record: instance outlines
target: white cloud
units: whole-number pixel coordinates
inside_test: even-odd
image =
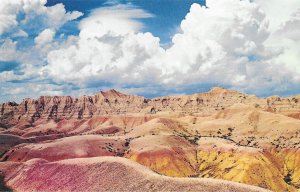
[[[84,14],[78,11],[68,12],[66,12],[66,11],[63,4],[59,3],[61,4],[57,4],[51,7],[47,7],[47,11],[45,13],[48,17],[48,24],[51,28],[51,26],[54,28],[58,28],[67,22],[78,18]]]
[[[290,18],[291,14],[300,9],[300,4],[299,0],[290,0],[286,1],[274,0],[254,0],[262,9],[266,14],[270,23],[270,29],[271,31],[275,31],[279,29],[282,25],[284,23]]]
[[[1,0],[0,7],[0,35],[6,32],[12,31],[21,24],[24,25],[29,25],[37,20],[37,18],[44,18],[44,23],[40,23],[45,25],[49,28],[57,29],[65,23],[69,21],[73,20],[83,15],[81,12],[76,11],[70,12],[66,12],[63,4],[57,4],[48,8],[44,5],[48,2],[45,0]],[[21,21],[16,20],[19,13],[23,13],[25,18]]]
[[[34,40],[37,46],[40,47],[44,45],[52,42],[55,34],[55,31],[51,29],[46,29],[42,31]]]
[[[84,38],[95,37],[101,37],[107,34],[114,35],[112,36],[121,35],[125,35],[129,33],[139,32],[143,26],[141,22],[140,22],[135,19],[148,18],[154,16],[150,14],[141,9],[135,8],[131,6],[125,5],[117,5],[112,7],[104,8],[100,8],[93,11],[90,16],[84,19],[80,23],[80,37]]]
[[[193,4],[189,12],[181,23],[179,32],[175,34],[172,40],[172,45],[165,49],[160,44],[160,39],[149,33],[141,32],[144,24],[139,20],[155,16],[133,5],[116,5],[95,10],[87,17],[80,21],[79,27],[80,31],[79,36],[69,36],[62,42],[55,40],[54,36],[59,27],[68,21],[77,18],[83,14],[75,11],[67,13],[62,4],[58,4],[52,7],[45,7],[45,1],[24,1],[19,0],[14,4],[6,1],[5,15],[11,18],[1,23],[4,17],[0,15],[0,34],[15,28],[21,24],[26,25],[32,20],[30,12],[34,12],[36,17],[47,17],[46,25],[35,39],[35,46],[28,49],[36,53],[36,61],[44,62],[42,58],[46,58],[47,66],[31,65],[29,54],[21,56],[25,62],[23,71],[26,77],[34,77],[38,79],[52,79],[59,83],[73,83],[79,86],[84,91],[90,91],[89,87],[93,87],[102,84],[117,88],[128,87],[129,92],[152,93],[157,89],[175,90],[183,92],[196,85],[217,84],[257,94],[283,93],[292,89],[299,89],[300,78],[300,41],[300,6],[297,0],[286,2],[274,0],[267,1],[255,0],[254,3],[247,0],[206,0],[206,7],[198,4]],[[6,44],[2,44],[3,49],[11,50],[5,55],[16,55],[16,43],[8,39]],[[27,15],[23,21],[16,21],[14,12],[22,11]],[[22,79],[14,74],[5,71],[5,75],[11,79],[16,78]],[[62,89],[61,87],[55,87],[55,91]]]
[[[15,60],[18,56],[18,54],[16,50],[16,46],[17,42],[15,42],[10,39],[7,39],[2,42],[0,40],[0,43],[2,43],[2,45],[0,45],[0,61],[10,61]]]
[[[28,34],[24,31],[20,29],[17,31],[17,32],[12,34],[12,37],[28,37]]]
[[[293,87],[298,87],[300,71],[294,70],[296,66],[300,68],[299,62],[300,50],[299,44],[295,38],[300,36],[299,19],[299,15],[294,14],[293,17],[285,16],[280,16],[281,20],[288,23],[293,21],[292,28],[286,28],[287,24],[281,25],[285,32],[274,31],[268,27],[273,18],[269,21],[267,16],[261,8],[259,4],[251,3],[249,1],[229,0],[220,1],[206,0],[206,7],[202,7],[197,4],[192,5],[191,10],[181,24],[181,29],[183,32],[174,36],[173,41],[174,45],[167,52],[166,72],[170,74],[166,82],[178,84],[188,84],[192,82],[198,84],[205,82],[220,84],[224,84],[233,88],[259,94],[273,91],[282,93]],[[293,9],[297,9],[295,2],[293,0]],[[277,44],[270,44],[276,40]],[[181,76],[179,81],[177,76]],[[285,17],[289,20],[284,21]],[[298,3],[298,11],[300,7]],[[292,9],[292,6],[288,5]]]
[[[139,33],[142,24],[135,19],[151,16],[141,10],[133,7],[115,6],[108,8],[103,8],[95,11],[80,23],[80,33],[78,39],[68,46],[52,51],[48,55],[48,69],[51,76],[61,81],[68,81],[77,82],[83,86],[92,81],[100,80],[121,86],[132,83],[142,85],[146,83],[173,88],[205,83],[221,84],[258,93],[267,89],[273,89],[277,86],[282,87],[283,82],[286,82],[286,75],[292,71],[288,68],[283,67],[278,63],[273,63],[277,57],[279,49],[265,45],[270,35],[268,28],[269,23],[264,13],[257,4],[248,1],[232,0],[217,1],[207,0],[206,7],[196,4],[192,5],[190,11],[182,22],[180,28],[181,32],[174,35],[172,46],[166,50],[159,46],[159,39],[148,33]]]
[[[182,83],[215,82],[235,86],[243,84],[248,80],[249,74],[246,67],[251,64],[247,56],[254,55],[265,60],[272,55],[272,50],[266,50],[263,43],[268,36],[267,25],[264,14],[257,5],[246,1],[233,0],[219,1],[208,0],[205,7],[198,4],[193,4],[185,19],[181,24],[182,33],[176,34],[172,40],[174,45],[166,51],[165,70],[169,77],[166,82]],[[180,76],[180,81],[176,78]]]
[[[52,51],[48,54],[48,67],[50,74],[57,79],[63,81],[77,81],[80,83],[89,83],[89,81],[100,80],[118,83],[127,83],[144,81],[147,76],[145,73],[151,74],[151,71],[147,71],[149,60],[155,56],[160,54],[163,50],[159,45],[159,38],[154,37],[149,33],[137,33],[142,28],[142,24],[134,19],[150,17],[151,15],[140,9],[136,9],[125,6],[115,6],[107,9],[99,9],[93,12],[90,17],[83,20],[80,24],[80,33],[78,39],[73,39],[73,43],[60,49]]]
[[[25,95],[32,95],[33,91],[36,95],[42,94],[43,90],[29,91],[28,87],[35,84],[37,85],[49,78],[44,70],[45,60],[47,53],[52,49],[56,48],[59,44],[60,38],[54,41],[53,40],[55,33],[62,25],[83,15],[82,13],[77,11],[69,12],[66,11],[63,4],[58,4],[49,7],[45,6],[47,1],[43,0],[1,0],[0,5],[0,69],[10,68],[14,71],[0,71],[0,80],[1,84],[0,101],[11,99],[12,100],[18,97],[18,100]],[[14,90],[20,90],[19,87],[24,87],[22,93],[16,95],[12,94]],[[66,88],[60,89],[59,87],[52,93],[60,93]],[[31,36],[37,33],[40,33],[35,38]],[[39,87],[45,87],[43,85]]]
[[[266,44],[271,47],[275,47],[281,50],[281,52],[275,59],[274,57],[275,61],[276,62],[280,64],[284,67],[296,72],[296,74],[290,76],[290,78],[296,82],[300,83],[300,26],[300,1],[298,7],[299,8],[295,12],[291,12],[291,15],[288,17],[286,19],[280,26],[277,30],[272,33]]]
[[[11,28],[17,26],[18,23],[16,19],[16,14],[19,10],[22,2],[18,1],[2,0],[0,4],[0,35]]]
[[[64,94],[64,90],[67,90],[67,87],[59,85],[55,85],[39,83],[20,83],[17,87],[16,84],[9,83],[5,85],[7,86],[2,86],[0,87],[0,91],[2,94],[0,96],[0,100],[3,101],[13,101],[20,102],[25,98],[38,98],[39,96],[46,95],[52,96],[57,95],[62,95]]]
[[[299,77],[294,77],[294,79],[300,78],[300,46],[299,48],[300,40],[300,1],[298,0],[281,1],[273,0],[266,1],[262,0],[255,0],[255,2],[259,4],[264,11],[265,11],[270,24],[271,36],[267,39],[266,46],[276,47],[282,51],[276,59],[276,63],[277,62],[290,69],[293,71],[297,71]]]

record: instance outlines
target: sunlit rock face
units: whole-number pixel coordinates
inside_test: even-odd
[[[178,96],[167,96],[150,99],[138,96],[127,95],[113,90],[102,92],[93,96],[85,96],[78,98],[73,98],[68,96],[52,97],[45,96],[38,99],[26,99],[19,104],[12,102],[1,104],[0,123],[0,174],[6,187],[19,191],[43,190],[47,191],[56,190],[70,191],[76,187],[93,190],[107,189],[116,190],[125,188],[129,190],[142,190],[134,183],[140,180],[140,170],[144,170],[142,174],[151,185],[145,185],[145,190],[175,190],[180,189],[184,190],[225,191],[262,191],[266,189],[277,191],[296,191],[300,189],[300,122],[299,118],[300,110],[299,96],[284,98],[276,97],[262,98],[216,87],[208,92]],[[62,185],[58,183],[56,179],[76,180],[78,173],[82,173],[91,180],[100,177],[104,182],[99,181],[91,182],[82,176],[79,182]],[[126,174],[132,175],[131,179],[117,180],[112,177],[123,178]],[[111,165],[115,167],[106,178],[105,174]],[[52,170],[64,170],[54,174]],[[48,170],[41,174],[37,174],[41,170]],[[249,185],[241,185],[233,182],[243,183]],[[125,173],[117,169],[129,171]],[[207,180],[202,178],[211,178]],[[48,184],[49,188],[44,183]]]
[[[300,103],[300,96],[282,98],[275,96],[264,98],[257,98],[256,96],[244,94],[233,90],[228,90],[218,87],[214,87],[209,92],[190,95],[176,96],[168,96],[150,99],[145,98],[140,96],[128,95],[119,92],[115,90],[103,91],[93,96],[83,96],[78,98],[74,98],[69,96],[41,96],[38,100],[30,99],[25,99],[19,104],[13,102],[3,103],[1,106],[0,119],[1,127],[6,128],[21,122],[25,122],[32,123],[40,119],[48,120],[51,119],[58,121],[64,119],[83,119],[100,116],[125,114],[132,113],[139,113],[174,112],[197,113],[205,115],[209,115],[217,111],[223,110],[236,103],[241,103],[271,112],[283,114],[299,119]]]

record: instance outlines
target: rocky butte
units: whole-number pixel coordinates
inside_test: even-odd
[[[77,98],[66,96],[43,96],[37,99],[24,99],[21,103],[9,102],[0,105],[0,179],[4,187],[17,191],[67,191],[82,190],[97,191],[101,190],[116,191],[120,190],[131,191],[250,191],[300,191],[300,96],[284,97],[275,96],[262,98],[215,86],[209,92],[178,96],[167,96],[149,99],[144,97],[124,94],[114,90],[102,91],[93,96],[84,96]]]

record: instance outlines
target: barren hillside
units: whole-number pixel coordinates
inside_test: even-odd
[[[250,185],[277,191],[300,191],[300,121],[297,115],[300,111],[299,96],[286,98],[274,97],[262,98],[216,87],[208,92],[182,96],[169,96],[151,99],[123,94],[114,90],[100,93],[94,96],[85,96],[80,98],[62,97],[41,97],[37,100],[25,99],[20,105],[13,102],[2,104],[0,120],[0,161],[0,173],[4,178],[4,183],[13,190],[20,191],[42,190],[49,191],[58,190],[62,191],[85,190],[127,190],[168,191],[172,190],[199,191],[259,191],[263,189],[248,186]],[[224,180],[248,184],[242,185]],[[62,183],[57,183],[58,177]],[[151,170],[161,175],[155,174]]]

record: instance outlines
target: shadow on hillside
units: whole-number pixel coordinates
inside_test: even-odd
[[[3,192],[12,192],[12,190],[5,185],[4,180],[4,176],[0,176],[0,191]]]

